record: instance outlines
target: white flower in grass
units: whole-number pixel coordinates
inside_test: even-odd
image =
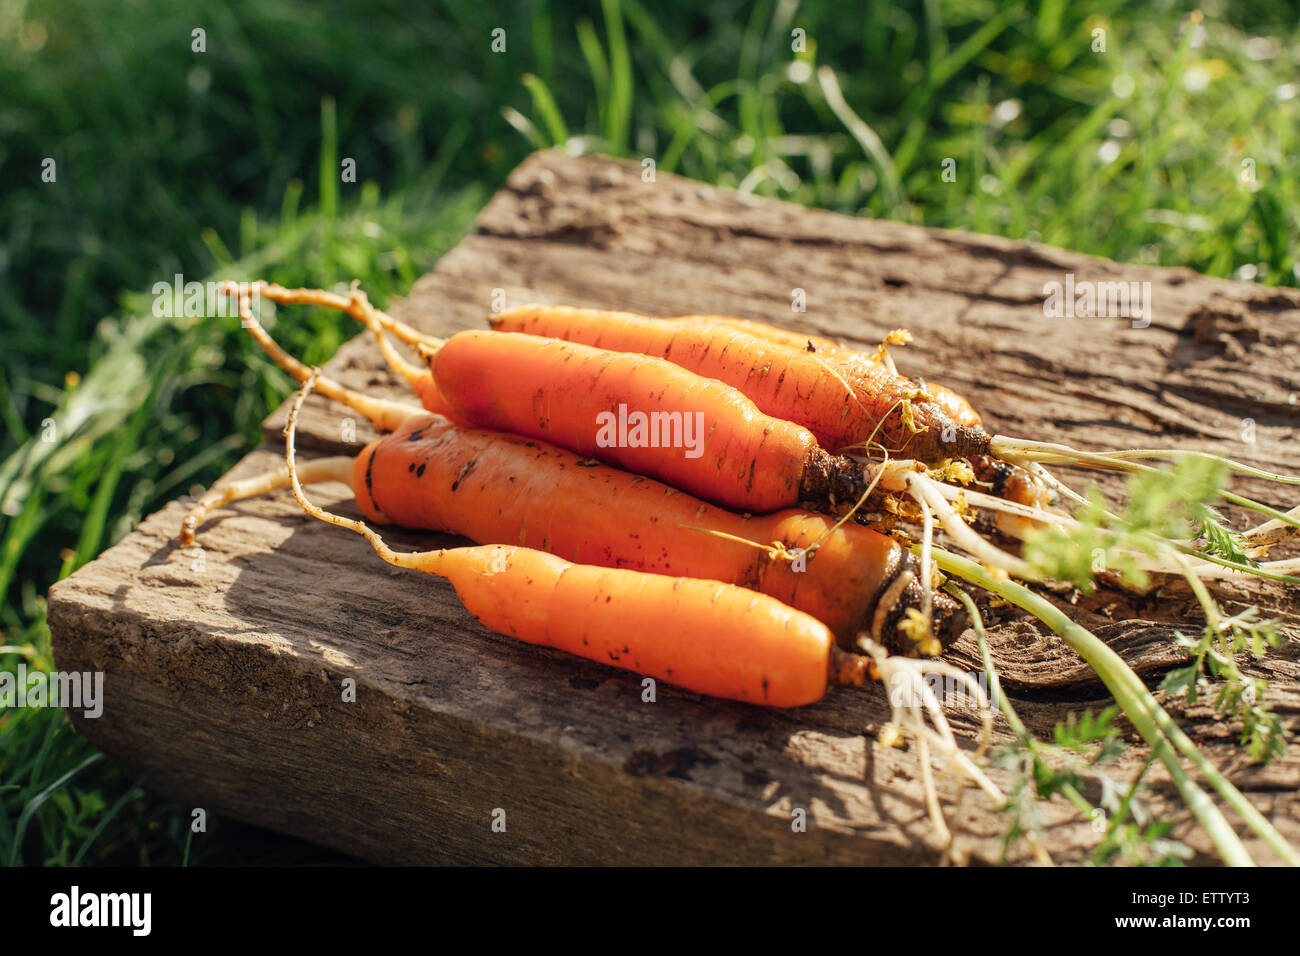
[[[1203,66],[1197,65],[1188,69],[1183,75],[1183,86],[1189,92],[1195,93],[1203,91],[1208,87],[1212,79],[1210,72]]]
[[[794,60],[787,67],[787,77],[793,84],[802,84],[808,81],[812,75],[812,69],[811,64],[804,60]]]
[[[998,128],[1002,127],[1012,122],[1022,114],[1022,104],[1020,100],[1012,98],[1001,101],[994,109],[992,115],[992,125]]]
[[[1246,45],[1247,56],[1252,60],[1258,61],[1274,59],[1282,50],[1282,44],[1274,37],[1260,36],[1251,38]]]

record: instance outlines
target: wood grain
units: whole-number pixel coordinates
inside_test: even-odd
[[[643,703],[638,677],[515,643],[481,629],[442,582],[381,564],[362,540],[306,519],[285,494],[225,508],[200,530],[201,552],[174,542],[184,504],[174,503],[49,593],[57,666],[105,671],[106,709],[97,721],[73,716],[88,738],[167,795],[378,861],[532,863],[925,863],[937,860],[937,844],[921,800],[915,751],[879,747],[871,736],[890,716],[881,690],[837,691],[815,706],[784,713],[707,699],[660,684],[656,703]],[[896,326],[911,329],[915,343],[894,353],[903,372],[941,381],[967,394],[997,432],[1096,448],[1152,445],[1212,449],[1267,468],[1299,473],[1300,294],[1171,270],[1130,266],[1037,245],[842,216],[747,197],[663,174],[646,184],[637,166],[546,151],[527,160],[479,216],[476,229],[390,312],[437,335],[482,326],[492,303],[548,302],[669,314],[730,313],[871,346]],[[1041,736],[1072,711],[1103,706],[1107,695],[1072,651],[1022,614],[994,614],[993,653],[1027,723]],[[1189,594],[1173,585],[1156,600],[1104,593],[1063,605],[1153,681],[1181,658],[1171,638],[1198,626]],[[1266,770],[1241,765],[1228,728],[1204,708],[1188,712],[1170,708],[1288,836],[1300,839],[1300,746]],[[1150,281],[1154,315],[1147,329],[1120,319],[1047,319],[1043,285],[1071,274],[1089,281]],[[1252,669],[1271,678],[1279,712],[1300,711],[1300,612],[1283,588],[1235,584],[1218,589],[1225,601],[1256,603],[1285,619],[1289,643]],[[1000,860],[1005,819],[972,793],[952,815],[960,846],[978,863]],[[346,412],[314,396],[304,413],[300,445],[306,453],[354,450],[371,436],[363,421],[347,442]],[[362,335],[345,345],[326,370],[347,384],[398,398],[403,391]],[[1058,801],[1044,808],[1047,848],[1059,862],[1082,862],[1099,836]],[[1156,803],[1180,821],[1176,833],[1208,861],[1208,844],[1180,810],[1159,767],[1151,772]],[[284,409],[266,421],[267,443],[228,476],[247,475],[277,462]],[[948,655],[961,668],[978,670],[978,653],[969,633]],[[342,485],[321,487],[320,502],[354,514]],[[958,707],[951,719],[972,747],[977,716]],[[444,538],[398,531],[392,542],[417,548]],[[1247,491],[1282,505],[1277,489],[1244,481]],[[1144,753],[1136,747],[1115,775],[1128,773]],[[792,311],[793,289],[805,293],[806,312]],[[505,811],[506,832],[493,832],[493,811]],[[806,813],[806,833],[791,829],[796,810]],[[342,700],[347,679],[356,683],[356,703]],[[951,809],[955,784],[940,783]]]

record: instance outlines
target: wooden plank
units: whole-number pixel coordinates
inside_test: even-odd
[[[89,738],[168,795],[382,862],[918,863],[934,861],[937,845],[920,798],[915,752],[879,747],[870,736],[890,715],[880,689],[838,693],[791,714],[703,698],[661,685],[656,703],[643,702],[637,677],[511,642],[478,626],[441,582],[380,564],[362,540],[304,518],[285,494],[225,509],[201,530],[202,557],[173,540],[185,505],[173,503],[49,594],[58,666],[105,671],[106,710],[100,720],[75,719]],[[873,346],[890,328],[908,326],[916,342],[895,354],[903,372],[934,377],[969,395],[996,431],[1090,447],[1149,445],[1215,449],[1265,467],[1298,472],[1299,294],[1164,269],[1135,267],[1007,240],[845,217],[747,197],[667,175],[646,184],[637,166],[547,152],[529,158],[482,213],[475,230],[390,311],[435,334],[481,326],[491,306],[539,301],[669,314],[732,313]],[[1074,654],[1024,616],[1001,611],[990,636],[1005,679],[1030,727],[1043,735],[1070,711],[1102,705],[1106,694]],[[1080,600],[1070,611],[1152,678],[1180,659],[1171,636],[1196,625],[1187,593],[1173,586],[1158,603],[1107,593]],[[1300,835],[1300,746],[1266,770],[1239,766],[1226,728],[1204,709],[1180,715],[1208,751],[1292,839]],[[1150,281],[1153,322],[1143,329],[1122,320],[1045,318],[1043,286],[1068,274],[1090,281]],[[1280,712],[1300,712],[1300,614],[1280,587],[1226,586],[1221,593],[1283,615],[1291,641],[1255,670],[1273,680]],[[350,443],[345,412],[313,396],[302,422],[305,453],[353,450],[371,434],[359,420]],[[396,397],[403,392],[362,335],[342,348],[327,370],[347,384]],[[970,796],[952,821],[973,860],[999,860],[1004,819]],[[1098,839],[1090,825],[1055,805],[1045,808],[1049,849],[1060,862],[1081,861]],[[284,409],[267,419],[268,442],[231,472],[246,475],[276,462]],[[1155,770],[1156,799],[1181,821],[1175,833],[1204,855],[1209,850]],[[969,745],[978,726],[974,713],[956,708],[953,727]],[[342,485],[321,487],[320,501],[354,515]],[[969,634],[950,653],[959,667],[979,669]],[[392,540],[415,547],[446,539],[398,531]],[[792,811],[806,811],[807,832],[792,832]],[[792,290],[803,289],[808,310],[792,311]],[[492,831],[493,810],[505,810],[506,832]],[[356,703],[342,701],[345,679],[357,684]],[[1251,491],[1279,504],[1276,490],[1248,484]]]

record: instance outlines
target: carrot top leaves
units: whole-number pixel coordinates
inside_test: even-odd
[[[1110,571],[1129,586],[1141,589],[1149,586],[1149,577],[1142,558],[1158,559],[1168,556],[1174,542],[1192,540],[1200,534],[1230,552],[1234,534],[1221,524],[1221,516],[1209,505],[1224,489],[1228,469],[1219,462],[1192,456],[1177,459],[1172,470],[1140,471],[1131,476],[1126,490],[1124,511],[1113,514],[1098,489],[1089,489],[1086,502],[1073,516],[1079,527],[1054,526],[1029,530],[1025,540],[1024,558],[1043,578],[1072,583],[1088,594],[1093,590],[1096,575]]]
[[[1222,515],[1215,509],[1207,504],[1203,504],[1197,509],[1200,525],[1198,537],[1203,552],[1239,564],[1256,567],[1259,563],[1246,552],[1247,544],[1241,533],[1226,526]]]
[[[1218,556],[1249,569],[1257,564],[1247,552],[1244,536],[1228,528],[1211,504],[1222,493],[1229,469],[1223,462],[1202,456],[1186,456],[1175,460],[1172,470],[1140,471],[1130,477],[1125,509],[1119,515],[1109,511],[1099,492],[1091,488],[1086,504],[1074,514],[1078,527],[1035,529],[1027,535],[1024,558],[1043,577],[1071,583],[1091,593],[1097,573],[1115,572],[1126,584],[1145,588],[1149,579],[1144,559],[1168,562],[1183,574],[1203,611],[1206,623],[1200,637],[1180,639],[1190,661],[1166,675],[1160,689],[1182,695],[1189,705],[1211,695],[1218,716],[1241,723],[1241,741],[1253,761],[1266,763],[1283,753],[1289,731],[1265,699],[1267,681],[1246,674],[1236,659],[1246,653],[1258,659],[1281,642],[1276,621],[1263,620],[1254,606],[1229,617],[1211,595],[1190,560],[1197,555]],[[1203,546],[1198,549],[1178,544],[1194,540]]]

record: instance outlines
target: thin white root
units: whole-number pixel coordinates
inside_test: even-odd
[[[1271,519],[1258,526],[1243,532],[1242,536],[1253,549],[1263,550],[1290,539],[1300,533],[1300,530],[1277,519]],[[1300,518],[1300,504],[1285,513],[1290,518]]]
[[[983,509],[1000,512],[1043,524],[1054,525],[1066,530],[1073,530],[1079,528],[1079,523],[1073,518],[1064,514],[1000,498],[973,489],[960,487],[936,481],[934,487],[936,491],[950,501],[962,497],[971,505]]]
[[[936,788],[930,763],[930,754],[926,733],[922,733],[917,736],[920,770],[924,796],[931,820],[942,846],[945,856],[950,852],[953,842],[953,835],[946,823]]]
[[[925,678],[927,674],[935,674],[953,678],[966,687],[980,708],[982,725],[978,756],[985,754],[991,735],[993,713],[986,694],[974,679],[951,665],[937,660],[906,658],[890,654],[878,643],[863,635],[858,641],[859,648],[871,658],[887,694],[891,710],[890,726],[904,733],[910,733],[917,740],[921,780],[929,813],[946,853],[952,849],[953,835],[944,819],[930,763],[931,748],[944,757],[954,769],[959,793],[964,789],[965,778],[969,778],[1000,807],[1006,804],[1005,796],[976,763],[959,746],[939,700]]]
[[[923,696],[924,705],[934,725],[939,731],[939,736],[949,749],[953,762],[963,770],[971,775],[977,784],[995,799],[1001,796],[1000,792],[983,773],[958,747],[950,726],[943,712],[941,704],[928,682],[921,676],[919,683],[919,689]],[[988,727],[986,722],[990,717],[987,707],[987,701],[980,692],[978,696],[981,702],[982,726],[982,739]],[[922,727],[928,733],[933,734],[934,730]],[[984,751],[985,743],[981,742],[980,752]],[[927,670],[926,673],[938,673],[938,670]]]
[[[1000,805],[1005,802],[1005,797],[1000,790],[964,752],[958,750],[950,754],[951,759],[996,803]],[[933,730],[927,727],[922,727],[922,732],[930,737],[932,741],[941,739]]]
[[[958,513],[934,487],[939,483],[924,475],[913,472],[907,475],[908,490],[918,503],[925,501],[933,510],[943,528],[959,546],[989,566],[999,568],[1014,576],[1029,580],[1037,580],[1037,576],[1029,564],[991,544],[970,528]]]
[[[931,620],[933,583],[932,578],[932,551],[934,528],[934,521],[928,504],[922,500],[923,534],[920,559],[921,572],[922,604],[921,612],[923,620],[928,624]]]
[[[951,678],[964,685],[971,697],[978,702],[981,715],[981,734],[979,746],[976,752],[976,756],[983,756],[990,746],[994,716],[996,712],[993,708],[984,690],[972,676],[950,664],[939,660],[917,661],[924,664],[924,673],[931,673]]]

